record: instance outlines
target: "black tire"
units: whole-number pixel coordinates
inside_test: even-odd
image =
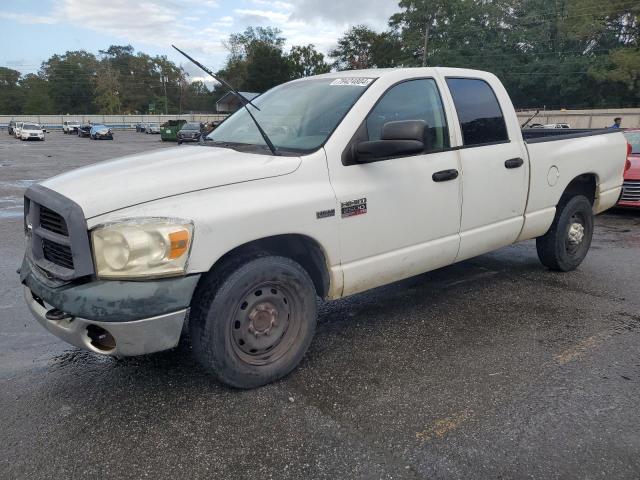
[[[594,228],[594,222],[591,202],[584,196],[578,195],[567,199],[563,199],[558,206],[554,220],[548,232],[543,236],[536,238],[536,245],[538,256],[542,264],[552,270],[567,272],[573,270],[579,266],[586,256],[591,244]]]
[[[201,282],[192,301],[189,328],[194,355],[198,361],[220,381],[233,387],[247,389],[267,384],[285,376],[297,366],[303,357],[314,335],[317,317],[316,293],[309,275],[299,264],[287,258],[274,256],[265,256],[256,258],[241,260],[229,264],[217,274],[211,273]]]

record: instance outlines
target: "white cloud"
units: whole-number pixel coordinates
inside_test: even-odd
[[[20,14],[4,12],[0,12],[0,17],[9,20],[16,21],[23,24],[54,24],[58,22],[57,18],[50,16],[42,16],[26,14]]]
[[[294,0],[292,19],[301,20],[310,23],[317,21],[323,21],[335,25],[343,26],[348,25],[367,24],[372,27],[379,30],[386,28],[389,17],[399,10],[398,0],[353,0],[328,2],[324,0]]]
[[[247,22],[251,23],[251,22],[263,24],[264,23],[281,24],[287,22],[289,18],[289,14],[267,10],[237,9],[233,12],[239,15],[241,21]]]
[[[378,30],[385,29],[390,15],[398,10],[397,0],[339,0],[332,2],[325,0],[196,0],[139,0],[135,2],[128,0],[55,0],[51,11],[42,16],[16,13],[0,12],[0,18],[27,24],[55,24],[73,26],[120,39],[144,51],[149,45],[156,51],[168,51],[169,44],[175,44],[193,54],[196,58],[217,69],[222,66],[227,53],[223,43],[231,33],[242,32],[247,26],[269,26],[279,28],[286,39],[286,48],[296,45],[314,44],[318,50],[326,53],[337,44],[338,38],[351,26],[364,23]],[[200,72],[192,71],[192,77],[201,76]],[[171,59],[176,59],[175,55],[170,54]]]

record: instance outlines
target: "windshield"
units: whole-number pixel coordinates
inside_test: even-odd
[[[291,82],[274,88],[251,101],[259,107],[260,111],[249,105],[248,107],[277,149],[288,149],[298,151],[312,151],[320,147],[326,140],[349,110],[374,79],[358,77],[359,78],[323,78]],[[245,109],[241,108],[206,137],[213,141],[265,146],[265,142]]]
[[[625,132],[624,134],[629,144],[631,144],[632,148],[632,153],[635,154],[640,154],[640,131],[633,131],[629,132]]]
[[[35,124],[24,124],[23,127],[23,129],[28,130],[39,130],[42,128]]]
[[[151,127],[158,127],[159,124],[157,123],[149,123],[148,126]]]
[[[187,130],[199,130],[200,128],[200,124],[198,123],[188,123],[184,125],[183,125],[182,129]]]

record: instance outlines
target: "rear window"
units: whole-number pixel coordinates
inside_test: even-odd
[[[463,137],[463,145],[469,146],[508,141],[507,129],[501,109],[495,94],[487,82],[479,79],[455,78],[448,78],[447,81],[457,112]]]

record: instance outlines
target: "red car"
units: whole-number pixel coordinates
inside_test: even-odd
[[[625,167],[623,189],[622,195],[617,205],[623,207],[640,208],[640,129],[625,130],[624,134],[631,148],[630,152],[627,159],[627,164]]]

